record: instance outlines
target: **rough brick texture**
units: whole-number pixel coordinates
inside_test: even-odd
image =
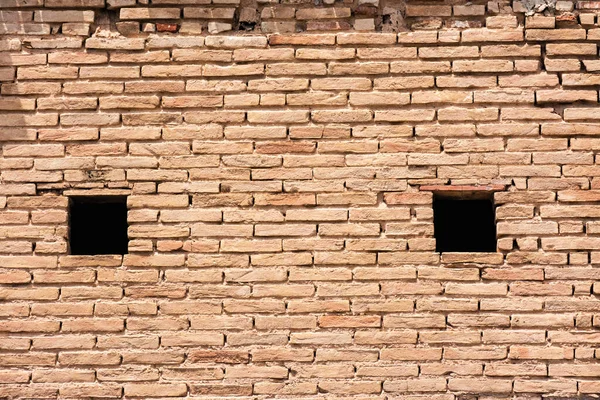
[[[0,398],[284,398],[437,399],[575,398],[599,393],[600,281],[600,117],[598,111],[600,29],[594,26],[597,2],[581,1],[577,11],[526,17],[521,3],[453,4],[413,3],[391,10],[376,2],[314,6],[294,2],[261,4],[262,21],[293,22],[293,31],[311,22],[321,33],[264,34],[256,24],[252,35],[206,36],[207,20],[238,20],[244,9],[235,2],[132,1],[124,0],[0,0],[0,142]],[[496,207],[498,249],[496,253],[435,253],[432,201],[434,192],[492,192]],[[128,195],[129,253],[124,256],[72,256],[68,250],[68,197],[75,195]],[[378,22],[371,33],[327,31],[351,26],[366,6],[407,18],[413,30],[394,33]],[[178,33],[139,33],[144,28]],[[108,20],[106,8],[119,10]]]

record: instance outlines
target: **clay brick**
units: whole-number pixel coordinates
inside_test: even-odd
[[[302,301],[290,300],[287,304],[288,312],[295,313],[313,312],[326,311],[334,312],[343,311],[349,311],[350,307],[348,301],[344,300],[333,300],[311,301]],[[291,341],[300,340],[300,338],[294,339],[294,336],[290,338]]]
[[[338,8],[311,9],[301,9],[296,12],[296,18],[301,20],[306,19],[312,20],[313,19],[341,18],[349,17],[351,12],[350,8],[343,8]]]
[[[379,393],[381,390],[381,382],[375,381],[352,381],[352,383],[346,382],[346,383],[338,381],[320,381],[318,384],[319,389],[331,393],[351,395],[362,394],[369,394]]]
[[[337,43],[342,45],[353,44],[392,44],[396,43],[396,35],[390,33],[384,34],[356,33],[340,33],[336,35],[336,39]]]
[[[25,365],[34,366],[51,366],[55,364],[56,358],[56,354],[50,353],[43,353],[38,353],[6,354],[3,358],[3,365],[6,367],[27,366]]]
[[[381,354],[381,360],[400,361],[417,361],[440,360],[442,355],[442,348],[422,348],[408,347],[406,348],[394,348],[382,349]]]
[[[377,353],[373,351],[365,350],[358,350],[336,349],[338,350],[330,349],[318,349],[316,353],[316,361],[375,361],[377,358]]]
[[[254,80],[250,80],[248,83],[248,90],[253,91],[290,91],[307,90],[309,81],[306,79],[280,78],[278,79]]]
[[[85,40],[85,48],[98,49],[131,50],[144,50],[145,40],[142,38],[110,38],[110,39],[99,37],[92,37]]]
[[[34,16],[34,21],[39,22],[83,22],[94,23],[94,11],[63,11],[43,10],[35,11]]]
[[[210,77],[227,76],[241,76],[262,75],[264,72],[264,64],[242,64],[244,65],[223,66],[209,65],[205,65],[202,69],[202,75]],[[193,76],[197,76],[200,74],[196,74]]]
[[[235,351],[231,350],[225,351],[199,350],[194,350],[189,353],[189,358],[194,362],[208,362],[231,363],[247,363],[249,359],[249,355],[247,351]]]
[[[253,388],[252,384],[220,384],[196,384],[192,385],[190,391],[192,394],[207,395],[234,395],[247,396],[253,394]]]
[[[34,321],[18,320],[12,320],[10,321],[6,321],[0,329],[2,332],[9,333],[55,333],[59,331],[59,321],[39,320]],[[31,356],[33,363],[37,354],[22,354],[24,360],[27,356]],[[9,300],[13,300],[16,298],[10,298],[3,296],[3,299]],[[9,356],[6,361],[8,366],[11,365]],[[15,299],[25,299],[25,297]],[[45,363],[38,365],[46,365]]]
[[[474,60],[470,61],[453,61],[452,66],[453,72],[465,73],[482,72],[511,72],[513,69],[513,62],[506,60]]]
[[[512,386],[512,380],[490,379],[479,379],[457,378],[449,379],[448,386],[449,390],[456,390],[466,392],[478,393],[482,392],[493,393],[501,393],[511,389],[508,388]]]
[[[563,29],[559,32],[552,29],[531,29],[526,31],[526,40],[535,41],[539,41],[556,40],[560,38],[560,40],[582,40],[586,38],[586,31],[583,29]]]
[[[342,89],[353,90],[367,90],[371,89],[372,85],[371,79],[363,78],[320,78],[316,79],[311,79],[311,88],[318,90],[331,90],[333,89],[338,90]]]
[[[124,385],[124,392],[126,396],[138,397],[142,397],[154,395],[172,397],[181,396],[187,394],[188,389],[186,384],[180,383],[146,384],[148,383],[139,384],[129,383]]]
[[[108,55],[105,53],[101,53],[93,54],[95,53],[77,52],[76,51],[70,52],[63,51],[59,52],[48,54],[48,62],[51,64],[102,64],[108,62]]]
[[[461,36],[462,42],[505,42],[522,41],[523,37],[523,28],[488,29],[484,28],[476,28],[474,29],[467,29],[463,31]]]
[[[205,42],[206,46],[211,47],[229,48],[233,49],[237,48],[256,47],[266,47],[267,43],[267,39],[265,37],[257,36],[238,37],[232,36],[212,36],[206,38]]]
[[[133,20],[156,19],[179,19],[181,13],[179,8],[121,8],[119,11],[119,16],[121,20]]]
[[[594,102],[598,102],[598,94],[596,91],[588,90],[538,90],[536,93],[536,101],[539,103],[551,102],[560,103],[566,103],[579,101]]]
[[[558,44],[548,44],[546,47],[546,51],[549,56],[566,55],[596,55],[598,51],[597,46],[592,43],[583,43],[579,44],[572,45]]]

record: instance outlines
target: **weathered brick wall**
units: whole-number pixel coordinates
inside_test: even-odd
[[[596,15],[600,5],[597,1],[539,0],[512,1],[502,0],[476,0],[472,2],[457,0],[437,1],[433,3],[428,0],[205,0],[137,0],[0,0],[0,34],[36,34],[45,35],[60,33],[65,35],[86,37],[96,29],[117,31],[126,37],[157,32],[176,32],[182,35],[212,34],[233,31],[272,33],[283,33],[356,30],[370,32],[374,31],[393,32],[412,30],[424,30],[461,28],[490,28],[515,27],[526,22],[529,28],[582,27],[590,28],[597,26]]]
[[[104,3],[72,2],[73,9],[56,9],[63,1],[1,0],[0,74],[0,398],[236,397],[407,399],[538,399],[549,394],[570,398],[600,393],[599,339],[600,213],[598,83],[600,33],[592,13],[577,16],[565,27],[552,15],[527,17],[508,4],[436,6],[420,10],[454,16],[461,7],[479,7],[482,27],[455,31],[443,17],[444,29],[395,33],[343,33],[206,36],[175,34],[118,35],[114,18],[99,24]],[[436,253],[433,232],[432,192],[451,189],[494,191],[498,237],[498,253]],[[128,195],[129,254],[122,256],[68,256],[68,196],[89,194]]]

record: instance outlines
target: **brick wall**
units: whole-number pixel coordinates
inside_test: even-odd
[[[477,28],[486,27],[495,29],[526,24],[529,28],[579,27],[594,28],[600,4],[596,1],[536,0],[514,1],[498,0],[450,1],[433,3],[428,0],[198,0],[96,0],[1,0],[0,5],[0,34],[24,34],[47,35],[60,33],[68,36],[85,37],[97,30],[114,32],[126,36],[134,36],[157,32],[185,35],[212,34],[233,31],[261,33],[285,33],[353,30],[367,32],[377,31],[390,32],[421,30]]]
[[[405,32],[215,35],[189,33],[119,34],[131,16],[159,13],[161,20],[133,21],[139,28],[158,29],[161,23],[183,29],[189,4],[168,4],[179,11],[153,11],[120,2],[119,19],[99,1],[1,0],[0,49],[0,398],[169,398],[174,397],[424,399],[539,399],[546,394],[572,398],[599,393],[600,289],[600,194],[598,86],[600,82],[595,14],[573,12],[567,3],[561,12],[526,17],[520,4],[411,6],[398,13],[418,25]],[[433,192],[489,192],[496,203],[497,253],[435,253],[432,206]],[[128,195],[129,253],[123,256],[73,256],[68,251],[68,200],[73,195]],[[301,6],[263,4],[264,8],[293,9],[301,27],[297,7],[324,14],[344,5]],[[481,28],[450,29],[458,13],[472,16]],[[596,7],[597,2],[579,2],[579,9]]]

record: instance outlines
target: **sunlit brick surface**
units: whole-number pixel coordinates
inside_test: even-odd
[[[163,1],[148,5],[117,1],[60,1],[0,0],[0,141],[0,398],[19,399],[95,398],[382,399],[432,400],[540,398],[549,394],[568,399],[599,393],[600,291],[600,185],[596,151],[600,150],[598,30],[593,13],[596,2],[579,2],[577,12],[525,18],[523,5],[490,2],[478,5],[408,4],[404,15],[412,30],[396,33],[375,17],[374,33],[331,30],[352,28],[367,5],[260,5],[261,22],[246,34],[207,35],[209,19],[225,24],[242,10],[238,4],[194,5]],[[432,193],[488,192],[496,202],[497,253],[435,253]],[[124,256],[72,256],[68,248],[68,197],[78,195],[128,195],[129,253]],[[270,18],[298,29],[321,32],[268,34],[273,25],[261,25]],[[381,18],[383,5],[369,1]],[[105,7],[118,9],[107,19]]]

